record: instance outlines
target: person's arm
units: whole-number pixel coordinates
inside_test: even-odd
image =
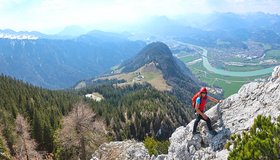
[[[208,99],[216,103],[219,103],[223,100],[218,100],[210,96],[207,96]]]
[[[200,104],[196,103],[196,104],[195,108],[197,113],[201,115],[206,121],[208,118],[199,108]]]

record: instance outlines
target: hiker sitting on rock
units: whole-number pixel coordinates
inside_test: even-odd
[[[203,86],[200,90],[200,92],[196,93],[192,99],[193,107],[194,105],[197,115],[197,117],[194,123],[193,131],[193,135],[198,134],[200,133],[196,131],[197,129],[198,124],[201,119],[204,119],[202,120],[206,121],[208,129],[210,134],[215,136],[216,134],[217,136],[217,132],[212,128],[211,121],[204,113],[204,111],[207,100],[208,99],[214,102],[219,103],[222,101],[220,100],[218,100],[210,96],[207,96],[207,89],[204,87]]]

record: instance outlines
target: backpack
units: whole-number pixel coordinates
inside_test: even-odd
[[[196,104],[196,99],[200,96],[200,92],[198,92],[193,96],[192,101],[192,105],[194,109]]]

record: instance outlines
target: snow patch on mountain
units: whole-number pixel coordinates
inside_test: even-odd
[[[26,39],[33,40],[37,40],[39,37],[33,35],[27,34],[16,34],[2,33],[0,31],[0,39],[17,39],[21,40]]]

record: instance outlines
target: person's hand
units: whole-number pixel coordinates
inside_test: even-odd
[[[218,103],[222,103],[223,100],[218,100]]]

